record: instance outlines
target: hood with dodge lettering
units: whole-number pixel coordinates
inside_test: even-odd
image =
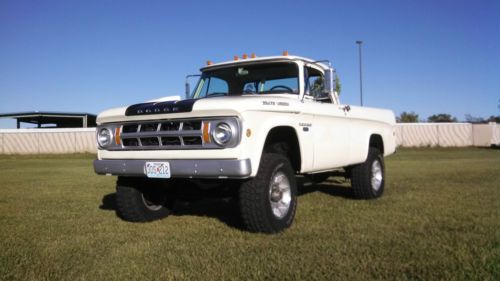
[[[266,111],[289,112],[294,112],[299,108],[296,103],[300,103],[297,95],[284,94],[278,95],[259,95],[237,96],[215,97],[198,99],[157,101],[152,101],[136,104],[126,107],[116,108],[107,110],[99,114],[97,118],[97,123],[100,124],[114,122],[137,121],[164,119],[169,119],[216,116],[236,116],[245,111]]]

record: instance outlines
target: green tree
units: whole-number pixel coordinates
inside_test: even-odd
[[[336,83],[335,88],[337,93],[340,97],[341,89],[342,91],[342,86],[340,82],[340,80],[337,74],[335,72],[335,85]]]
[[[410,112],[403,111],[396,119],[398,123],[418,123],[419,121],[418,117],[420,116],[412,111]]]
[[[488,120],[486,121],[490,122],[493,122],[500,123],[500,116],[490,116]]]
[[[435,114],[428,117],[428,122],[438,123],[445,122],[457,122],[457,119],[449,114],[446,114],[443,113],[439,114]]]

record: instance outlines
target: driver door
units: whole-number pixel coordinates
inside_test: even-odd
[[[350,130],[349,113],[345,106],[340,105],[329,99],[324,99],[320,94],[324,85],[320,80],[324,80],[321,74],[314,75],[314,70],[308,70],[313,75],[308,75],[306,86],[306,96],[304,100],[305,111],[313,116],[313,120],[312,129],[314,142],[313,143],[313,169],[316,171],[327,170],[345,166],[349,164],[350,152]]]

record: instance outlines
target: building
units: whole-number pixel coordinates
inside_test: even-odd
[[[8,113],[0,114],[0,118],[9,118],[16,119],[17,123],[17,129],[21,128],[21,123],[26,123],[35,125],[36,128],[79,128],[96,127],[96,115],[88,113],[80,113],[58,112],[30,111],[32,112],[24,112]]]

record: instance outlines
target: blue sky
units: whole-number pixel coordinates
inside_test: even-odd
[[[195,73],[209,60],[217,62],[230,59],[234,56],[253,52],[260,56],[279,55],[285,49],[292,54],[318,59],[331,59],[338,71],[343,87],[341,99],[346,104],[359,104],[359,77],[357,40],[363,40],[364,105],[392,109],[397,115],[403,111],[415,111],[422,120],[435,113],[449,113],[461,120],[468,114],[481,117],[500,114],[500,2],[493,0],[375,1],[98,1],[43,1],[1,0],[0,5],[0,112],[42,110],[98,113],[107,108],[135,103],[162,96],[183,95],[185,75]],[[14,127],[14,121],[0,121],[0,127]]]

